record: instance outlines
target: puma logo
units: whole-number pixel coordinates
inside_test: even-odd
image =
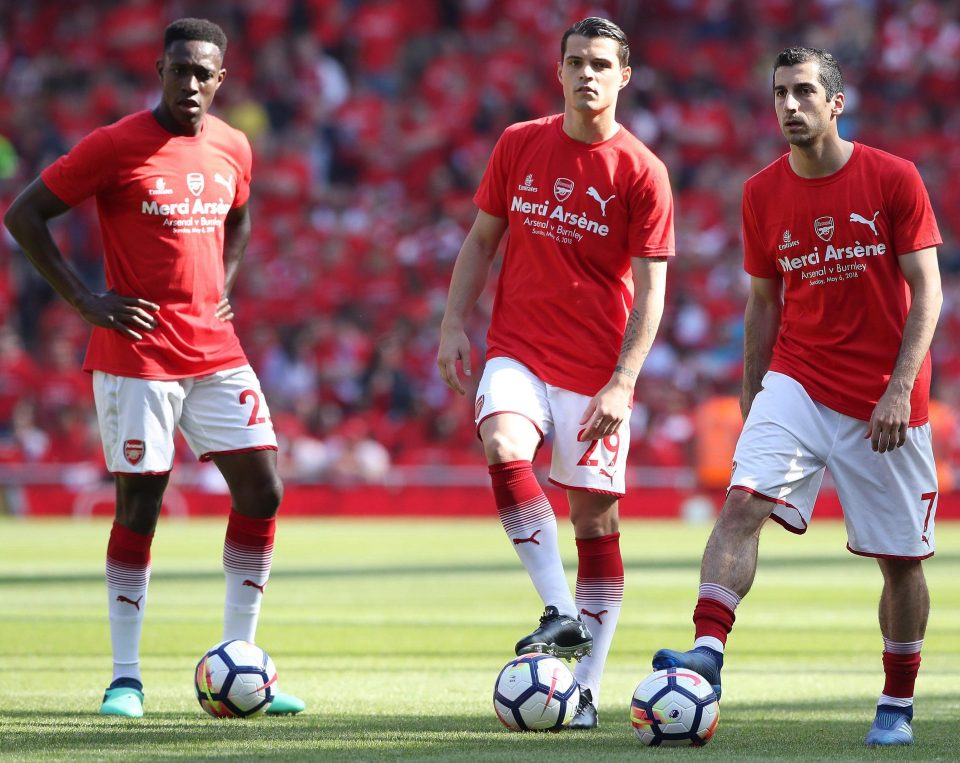
[[[600,474],[606,477],[610,480],[611,484],[613,483],[614,475],[613,473],[609,472],[602,468],[600,468],[599,471]]]
[[[921,536],[921,541],[928,547],[930,546],[929,541],[926,535],[924,534],[922,535]]]
[[[536,545],[540,545],[540,543],[535,537],[543,530],[536,530],[530,537],[526,538],[516,538],[512,540],[515,545],[519,545],[525,543],[532,543]]]
[[[850,222],[856,222],[868,226],[876,237],[877,235],[877,229],[875,223],[876,219],[880,211],[876,211],[871,219],[867,219],[856,212],[852,213],[849,218]]]
[[[595,618],[599,624],[603,624],[602,616],[608,613],[608,609],[601,610],[595,613],[589,611],[582,607],[579,613]]]
[[[249,579],[245,579],[242,583],[242,586],[246,586],[256,588],[263,595],[266,583],[260,585]]]
[[[139,612],[140,609],[140,603],[143,598],[143,594],[135,601],[123,595],[118,595],[116,599],[117,602],[126,603],[133,605]]]
[[[592,198],[600,204],[602,216],[606,216],[605,208],[607,203],[615,197],[615,195],[611,195],[608,199],[603,199],[595,187],[589,186],[586,193]]]
[[[231,174],[229,178],[225,178],[219,173],[215,173],[214,177],[214,181],[224,186],[232,197],[234,194],[234,176]]]

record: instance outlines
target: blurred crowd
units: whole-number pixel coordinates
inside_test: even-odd
[[[664,467],[691,465],[695,458],[699,407],[739,391],[746,280],[741,268],[740,197],[742,182],[786,150],[773,111],[770,68],[776,52],[795,43],[827,48],[838,57],[846,77],[847,108],[840,122],[842,135],[904,156],[917,164],[930,192],[945,242],[940,251],[946,301],[934,353],[934,396],[954,411],[960,400],[960,305],[960,31],[960,2],[917,0],[661,0],[590,2],[551,0],[236,0],[213,4],[184,0],[46,0],[0,4],[0,214],[22,187],[90,130],[159,101],[155,68],[165,24],[184,15],[206,16],[220,23],[228,34],[227,74],[213,111],[247,134],[254,148],[253,235],[233,298],[239,335],[268,395],[288,478],[377,482],[394,465],[482,464],[472,420],[473,403],[448,391],[435,372],[436,341],[453,261],[476,212],[471,199],[493,144],[505,125],[562,110],[562,95],[555,75],[561,34],[572,22],[590,14],[617,20],[631,40],[632,83],[621,95],[618,119],[667,162],[676,198],[677,257],[670,265],[666,314],[637,388],[631,464]],[[101,461],[89,379],[78,369],[89,328],[37,277],[6,233],[0,241],[0,462]],[[56,239],[90,285],[101,289],[103,276],[94,204],[85,204],[57,221]],[[478,380],[492,295],[488,289],[470,328]],[[940,437],[952,449],[952,428]]]

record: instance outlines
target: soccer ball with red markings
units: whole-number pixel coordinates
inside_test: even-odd
[[[701,746],[707,743],[715,731],[719,717],[718,700],[710,684],[699,674],[685,668],[671,668],[655,672],[642,681],[635,690],[631,710],[631,723],[638,739],[647,746]]]
[[[493,698],[494,709],[500,721],[508,728],[515,731],[531,731],[558,730],[573,717],[579,702],[579,686],[573,674],[565,664],[553,656],[538,653],[522,655],[508,662],[500,672],[495,683]]]
[[[238,640],[228,640],[215,645],[200,659],[195,672],[195,687],[197,699],[205,711],[215,717],[243,718],[262,713],[273,700],[277,674],[273,661],[263,649],[249,642]]]

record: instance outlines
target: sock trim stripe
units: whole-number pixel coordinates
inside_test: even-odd
[[[509,508],[499,510],[500,520],[505,531],[511,536],[515,533],[528,531],[538,526],[557,521],[549,501],[542,495],[536,498]]]
[[[592,579],[578,579],[576,585],[576,597],[577,601],[618,605],[622,602],[624,587],[623,577],[618,578]]]
[[[264,574],[269,573],[272,563],[273,549],[272,545],[262,549],[258,548],[242,547],[226,542],[224,546],[223,557],[224,569],[241,574],[257,572]]]
[[[129,565],[121,565],[108,561],[106,568],[106,579],[109,585],[116,588],[135,589],[145,588],[149,582],[151,569],[149,565],[142,567],[136,567]]]
[[[716,584],[700,584],[698,596],[701,599],[708,599],[720,602],[731,610],[735,610],[740,603],[741,599],[735,592],[723,586]]]
[[[603,605],[601,606],[622,607],[622,595],[611,594],[603,595],[587,595],[578,589],[575,594],[577,605],[588,604],[592,606]]]
[[[897,642],[883,637],[884,648],[884,652],[891,654],[912,654],[921,652],[923,643],[923,639],[911,642]]]

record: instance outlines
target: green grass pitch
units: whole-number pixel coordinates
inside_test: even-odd
[[[192,669],[204,650],[219,640],[223,585],[220,559],[224,520],[162,520],[153,548],[153,572],[142,647],[147,716],[139,721],[104,718],[95,714],[111,670],[103,572],[108,525],[105,521],[23,520],[0,519],[0,758],[7,760],[449,760],[453,761],[630,760],[957,760],[960,690],[960,524],[940,524],[937,555],[925,564],[933,603],[916,699],[916,745],[911,749],[869,750],[862,745],[882,683],[876,607],[881,578],[875,562],[848,554],[842,524],[823,521],[798,538],[770,524],[761,538],[761,560],[754,589],[741,606],[728,649],[720,725],[706,749],[646,749],[635,741],[627,717],[633,687],[650,672],[650,655],[659,646],[689,646],[700,556],[709,526],[625,521],[621,531],[627,579],[623,613],[604,681],[600,728],[594,732],[518,735],[502,728],[491,707],[492,684],[517,639],[535,625],[541,606],[495,518],[485,521],[286,520],[281,522],[258,638],[278,664],[282,687],[305,698],[309,710],[299,717],[222,721],[204,716],[192,693]],[[572,580],[575,563],[571,532],[564,526],[561,545]]]

